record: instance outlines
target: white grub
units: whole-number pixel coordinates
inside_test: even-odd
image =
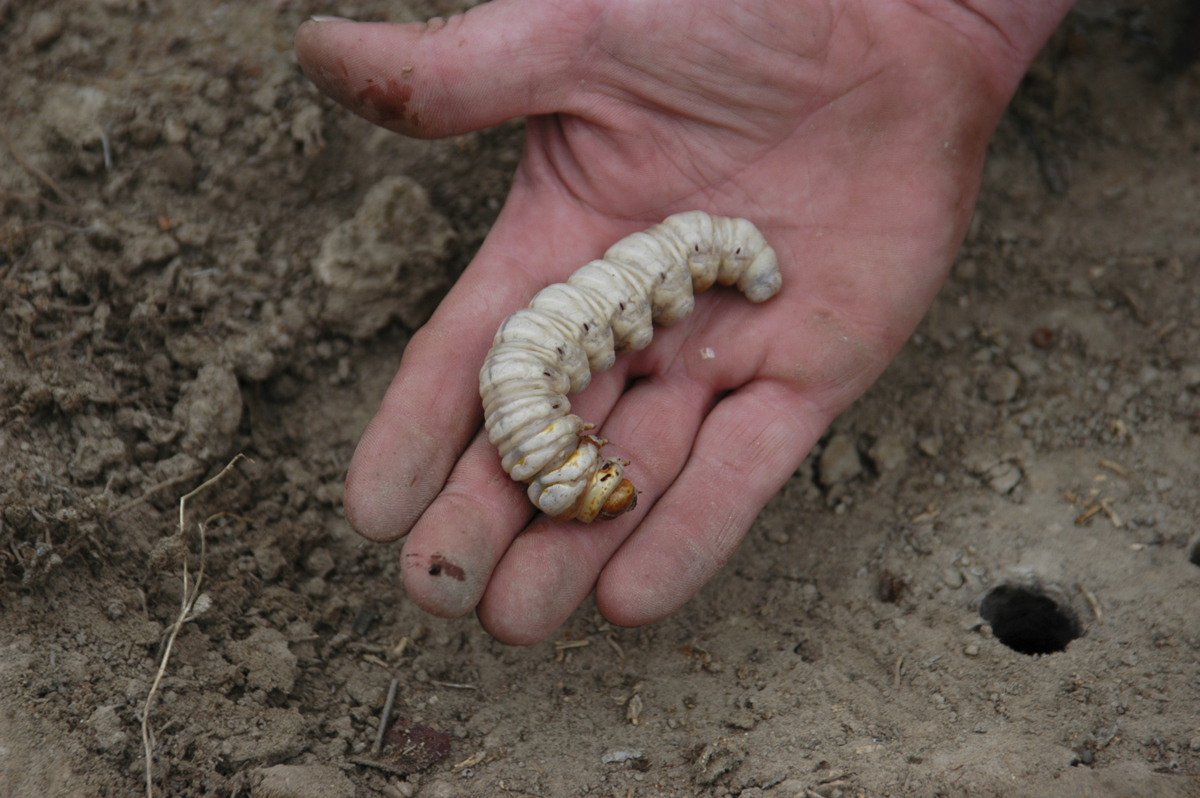
[[[584,265],[565,283],[550,285],[536,295],[528,307],[511,315],[502,323],[480,373],[480,389],[490,441],[499,448],[503,469],[515,479],[529,484],[528,495],[537,507],[557,520],[590,520],[615,517],[635,507],[637,491],[623,475],[626,462],[599,454],[607,440],[585,433],[593,427],[571,413],[567,395],[587,387],[593,373],[612,367],[617,352],[640,350],[652,341],[652,321],[667,325],[686,318],[694,308],[693,293],[717,283],[736,286],[754,303],[774,297],[782,285],[776,253],[748,220],[712,216],[697,210],[674,215],[645,231],[632,234],[612,245],[603,258]]]

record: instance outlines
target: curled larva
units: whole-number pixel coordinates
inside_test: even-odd
[[[753,302],[763,302],[780,291],[781,277],[775,252],[748,220],[711,216],[698,210],[674,215],[643,232],[633,234],[612,245],[603,258],[584,265],[566,283],[550,285],[538,293],[527,308],[510,315],[499,328],[480,373],[480,391],[490,440],[499,450],[503,468],[513,479],[529,483],[528,496],[539,509],[557,520],[613,518],[635,507],[637,491],[623,475],[627,462],[601,456],[600,450],[608,441],[585,433],[593,427],[571,413],[567,394],[582,390],[590,382],[591,374],[611,367],[617,352],[643,349],[652,339],[652,323],[669,324],[687,317],[694,308],[693,291],[703,291],[713,284],[735,285]]]

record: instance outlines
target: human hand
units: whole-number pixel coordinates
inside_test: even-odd
[[[870,3],[769,0],[760,3],[495,0],[449,20],[403,26],[325,21],[302,25],[295,45],[305,71],[319,87],[371,121],[413,137],[446,137],[527,115],[526,149],[507,202],[480,251],[428,323],[414,335],[378,413],[362,436],[347,478],[344,509],[358,532],[378,542],[407,536],[400,559],[406,592],[427,611],[447,618],[477,609],[481,624],[503,642],[525,644],[548,637],[594,588],[599,610],[615,624],[640,625],[664,617],[686,603],[731,555],[761,508],[792,474],[830,421],[876,379],[927,310],[955,255],[975,201],[987,139],[1025,68],[1070,5],[1063,0],[880,0]],[[623,356],[571,404],[613,442],[607,451],[633,461],[626,473],[642,490],[634,513],[587,526],[535,517],[521,485],[507,478],[482,426],[477,373],[500,322],[547,284],[562,281],[621,237],[679,211],[694,209],[751,219],[777,252],[783,271],[783,291],[761,307],[719,287],[698,296],[693,317],[657,332],[649,349]]]

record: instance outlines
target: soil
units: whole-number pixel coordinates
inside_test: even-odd
[[[413,142],[374,128],[323,98],[301,75],[290,47],[296,26],[312,12],[400,22],[461,11],[470,0],[338,3],[108,0],[77,4],[0,0],[0,116],[11,142],[0,147],[0,780],[2,796],[125,796],[146,794],[141,718],[169,641],[171,654],[149,708],[156,796],[652,796],[1200,795],[1200,546],[1200,68],[1194,64],[1195,5],[1090,1],[1078,6],[1035,64],[993,139],[978,210],[949,282],[906,349],[868,394],[835,423],[804,466],[765,509],[730,564],[677,615],[645,629],[614,628],[587,603],[550,642],[521,649],[496,643],[472,619],[431,619],[403,596],[395,547],[364,543],[343,519],[340,486],[358,434],[376,408],[407,341],[478,247],[503,201],[523,144],[521,122],[443,141]],[[422,744],[371,755],[391,680],[397,680],[398,739]],[[237,452],[249,457],[190,499],[180,533],[180,498],[217,474]],[[170,636],[186,600],[190,617]]]

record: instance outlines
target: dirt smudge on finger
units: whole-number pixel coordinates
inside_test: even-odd
[[[448,560],[441,554],[433,554],[429,560],[429,574],[436,577],[444,574],[460,582],[465,581],[465,573],[464,569]]]
[[[403,84],[393,79],[387,80],[386,85],[382,87],[372,79],[368,78],[364,89],[358,92],[356,96],[361,109],[365,110],[377,122],[381,124],[405,120],[406,106],[414,91],[411,85]]]

